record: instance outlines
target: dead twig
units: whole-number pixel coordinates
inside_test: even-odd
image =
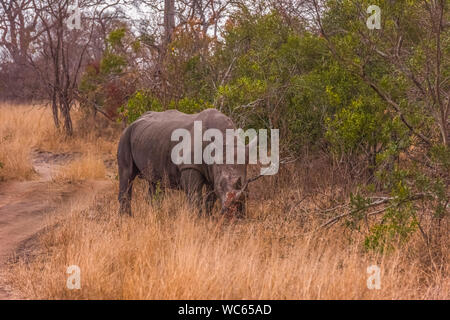
[[[317,228],[316,230],[332,225],[339,221],[341,219],[348,216],[352,215],[361,211],[367,209],[381,205],[397,199],[396,197],[379,197],[378,200],[371,203],[367,205],[352,211],[337,216],[329,220]],[[411,200],[417,200],[422,199],[430,195],[427,194],[419,193],[412,196],[402,201]],[[392,205],[381,209],[367,214],[367,216],[372,216],[383,212],[394,206]],[[334,211],[329,209],[323,212],[330,211]],[[340,207],[335,207],[334,210]]]

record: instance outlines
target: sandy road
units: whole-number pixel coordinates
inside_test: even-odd
[[[11,299],[18,298],[10,288],[6,288],[2,282],[1,273],[6,261],[15,253],[21,250],[21,245],[26,241],[36,235],[44,226],[44,215],[50,213],[64,203],[81,196],[88,191],[92,195],[104,188],[107,184],[107,182],[92,183],[83,187],[83,190],[72,185],[67,185],[56,187],[51,185],[52,174],[56,172],[60,166],[69,161],[75,156],[72,154],[55,154],[44,152],[35,152],[33,155],[33,165],[35,170],[39,176],[38,180],[28,181],[17,181],[0,183],[0,299]]]

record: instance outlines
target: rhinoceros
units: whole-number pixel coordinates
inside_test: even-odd
[[[240,164],[207,164],[203,162],[199,164],[175,164],[171,157],[173,148],[178,142],[171,139],[174,130],[182,128],[192,133],[195,121],[201,121],[204,129],[214,128],[220,130],[225,137],[226,129],[236,129],[231,119],[216,109],[208,109],[196,114],[187,114],[174,110],[170,110],[162,112],[147,112],[126,128],[120,139],[118,149],[119,193],[120,213],[131,215],[131,202],[133,180],[138,176],[148,181],[149,185],[149,195],[153,194],[159,182],[162,187],[184,190],[191,204],[210,215],[217,198],[222,203],[222,213],[234,213],[241,217],[245,209],[247,162]],[[206,143],[202,142],[202,148],[205,148]],[[207,188],[204,196],[203,187]]]

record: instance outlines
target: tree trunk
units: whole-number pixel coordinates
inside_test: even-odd
[[[60,125],[59,120],[58,107],[56,90],[54,89],[53,88],[52,97],[52,111],[54,123],[56,128],[59,129]]]
[[[164,44],[165,50],[167,46],[172,40],[172,37],[175,26],[175,0],[165,0],[164,15],[164,29],[165,35]]]
[[[64,129],[67,136],[72,136],[73,134],[73,127],[70,112],[70,104],[66,95],[62,94],[60,94],[60,108],[64,123]]]

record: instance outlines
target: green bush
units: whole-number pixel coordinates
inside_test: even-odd
[[[214,106],[208,102],[198,99],[184,98],[177,101],[175,100],[170,101],[167,107],[165,108],[162,103],[149,92],[140,90],[134,93],[128,100],[126,104],[120,107],[118,111],[121,119],[126,121],[127,123],[131,123],[138,119],[143,114],[148,111],[156,111],[160,112],[169,109],[175,109],[188,114],[196,113],[209,108],[214,108]]]
[[[118,111],[120,116],[120,120],[124,120],[128,123],[131,123],[138,119],[142,114],[148,111],[164,111],[161,103],[149,93],[144,91],[136,91],[134,95],[129,98],[126,104],[120,107]]]
[[[191,114],[200,112],[206,109],[210,108],[214,108],[214,106],[210,103],[201,99],[185,98],[184,98],[177,101],[172,100],[169,104],[168,109],[175,109],[185,113]]]
[[[80,93],[81,99],[80,104],[86,114],[96,113],[98,109],[112,118],[117,117],[117,109],[126,101],[127,97],[135,91],[136,74],[132,68],[130,63],[133,59],[133,54],[139,50],[139,43],[131,36],[126,28],[119,28],[110,32],[107,38],[107,45],[102,57],[99,61],[95,61],[88,64],[81,77],[78,89]]]

